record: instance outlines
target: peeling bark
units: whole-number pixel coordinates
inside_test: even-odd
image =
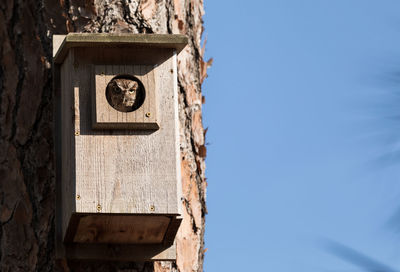
[[[34,1],[9,0],[0,2],[0,187],[0,271],[138,271],[156,271],[160,272],[175,271],[202,271],[204,254],[204,222],[206,211],[205,197],[206,189],[204,158],[206,154],[205,139],[201,113],[203,98],[201,92],[201,84],[206,76],[206,69],[212,63],[203,61],[204,49],[201,45],[203,6],[203,0],[66,0],[54,1],[50,0]],[[164,33],[186,34],[189,38],[189,45],[180,54],[178,60],[179,107],[182,168],[183,202],[184,219],[177,236],[177,262],[133,263],[74,262],[63,260],[55,260],[54,249],[54,214],[55,192],[53,109],[54,105],[52,85],[51,62],[51,34],[62,34],[67,32]]]

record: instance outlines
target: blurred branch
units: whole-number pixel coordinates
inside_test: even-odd
[[[334,241],[328,240],[324,240],[323,246],[325,250],[335,256],[348,262],[353,264],[353,265],[357,266],[365,271],[372,272],[399,272],[399,270],[396,270],[384,264],[383,264],[376,260],[358,251],[340,243]]]

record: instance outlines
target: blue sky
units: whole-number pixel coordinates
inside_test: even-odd
[[[372,271],[374,264],[359,265],[354,259],[346,260],[349,252],[330,250],[326,243],[338,243],[400,272],[400,214],[400,153],[400,1],[390,0],[293,0],[217,1],[207,0],[205,4],[205,36],[207,40],[206,58],[214,57],[214,61],[203,87],[206,103],[204,107],[204,125],[209,128],[207,135],[208,149],[207,167],[208,189],[207,199],[209,212],[206,223],[206,248],[205,271],[270,271],[275,272]]]

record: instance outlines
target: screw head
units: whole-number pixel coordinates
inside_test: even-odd
[[[96,207],[98,212],[100,212],[102,208],[100,204],[98,204],[97,207]]]
[[[149,113],[148,111],[145,115],[146,117],[150,117],[151,115],[150,111]]]
[[[79,131],[75,131],[75,136],[79,136],[80,134],[80,132]]]
[[[82,198],[80,197],[82,196],[78,195],[76,196],[77,200],[80,200]]]
[[[150,206],[150,211],[154,212],[155,210],[155,206],[153,205]]]

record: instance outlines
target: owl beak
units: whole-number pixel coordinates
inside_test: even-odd
[[[133,106],[134,102],[134,100],[124,98],[123,100],[123,104],[129,107]]]

